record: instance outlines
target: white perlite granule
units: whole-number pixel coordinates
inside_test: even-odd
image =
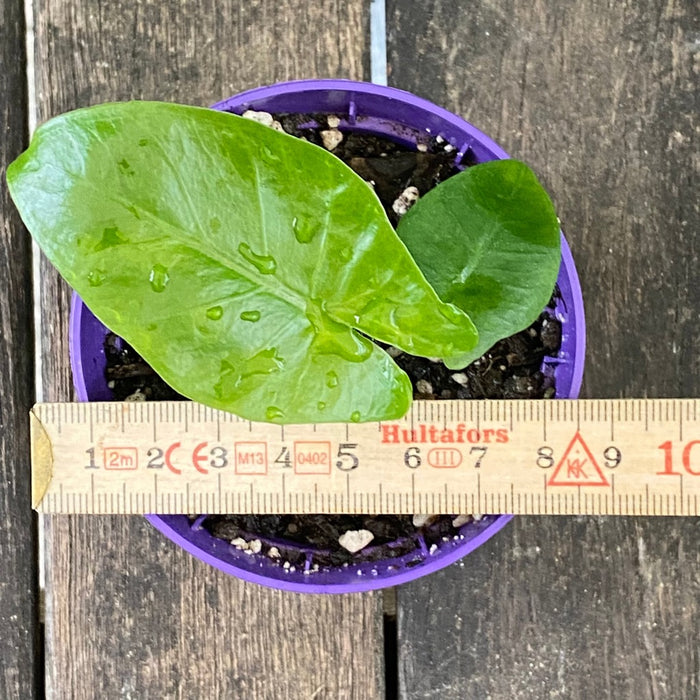
[[[373,532],[363,529],[361,530],[348,530],[339,537],[338,541],[341,546],[351,553],[355,553],[359,551],[369,544],[374,538]]]
[[[392,210],[399,216],[403,216],[419,198],[419,190],[414,186],[409,186],[402,192],[392,205]]]
[[[433,394],[433,386],[427,380],[421,379],[416,382],[416,388],[419,394],[424,395],[429,395]]]
[[[332,151],[343,141],[343,134],[337,129],[329,129],[327,130],[321,131],[320,135],[324,146],[328,151]]]
[[[452,521],[452,525],[454,528],[458,528],[466,524],[472,520],[472,516],[464,514],[462,515],[457,515]]]
[[[457,383],[463,386],[467,386],[468,382],[468,378],[466,374],[462,372],[458,372],[451,375],[451,379]]]
[[[274,119],[270,113],[262,111],[246,110],[242,116],[247,119],[252,120],[281,132],[285,132],[280,122]]]

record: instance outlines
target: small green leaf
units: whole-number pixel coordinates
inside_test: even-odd
[[[411,402],[410,380],[366,335],[420,355],[463,354],[476,344],[476,333],[470,319],[455,307],[441,302],[394,232],[371,188],[333,155],[317,147],[249,120],[212,110],[159,103],[137,102],[103,105],[62,115],[38,128],[29,149],[8,168],[8,185],[25,223],[49,259],[104,324],[129,341],[170,385],[191,399],[255,420],[283,423],[387,419],[402,416]]]
[[[469,168],[442,183],[419,200],[400,221],[397,232],[442,300],[451,303],[468,313],[479,333],[479,342],[471,351],[451,353],[445,356],[448,367],[461,368],[478,358],[499,340],[522,330],[534,321],[549,301],[556,281],[560,263],[560,235],[558,221],[551,201],[531,170],[523,163],[513,160],[495,160]]]

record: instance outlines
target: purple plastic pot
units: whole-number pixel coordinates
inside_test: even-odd
[[[305,80],[258,88],[237,95],[214,105],[215,109],[241,114],[248,109],[292,113],[332,113],[342,117],[340,130],[364,131],[387,136],[408,145],[439,135],[457,148],[457,158],[473,163],[509,157],[496,143],[461,118],[423,99],[397,89],[346,80]],[[415,538],[415,548],[411,553],[378,562],[358,564],[328,570],[312,571],[313,551],[303,551],[305,565],[286,570],[264,555],[250,555],[237,549],[225,541],[214,538],[196,520],[192,525],[186,516],[148,515],[149,521],[170,539],[203,561],[242,579],[286,590],[314,593],[358,592],[400,584],[441,569],[473,551],[501,529],[513,517],[508,515],[488,515],[461,528],[459,536],[442,544],[432,555],[419,533]],[[584,365],[585,331],[581,290],[570,250],[562,235],[562,263],[557,281],[561,295],[554,313],[562,323],[562,346],[558,357],[547,359],[543,370],[556,378],[556,397],[577,398],[580,387]],[[71,361],[79,400],[99,401],[112,399],[104,377],[105,359],[103,344],[107,330],[83,304],[78,296],[74,294],[71,312]]]

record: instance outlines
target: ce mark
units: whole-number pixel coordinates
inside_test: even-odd
[[[209,474],[207,467],[218,469],[228,466],[228,452],[223,446],[215,445],[209,449],[209,442],[202,442],[195,446],[191,454],[191,463],[200,474]],[[174,464],[177,459],[177,452],[183,449],[180,442],[174,442],[165,451],[157,447],[151,448],[148,452],[149,461],[148,468],[161,468],[165,466],[174,474],[181,475],[183,470]]]

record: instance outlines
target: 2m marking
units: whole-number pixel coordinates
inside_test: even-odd
[[[104,468],[107,470],[136,470],[138,467],[138,453],[136,448],[130,447],[106,447],[104,450]]]

